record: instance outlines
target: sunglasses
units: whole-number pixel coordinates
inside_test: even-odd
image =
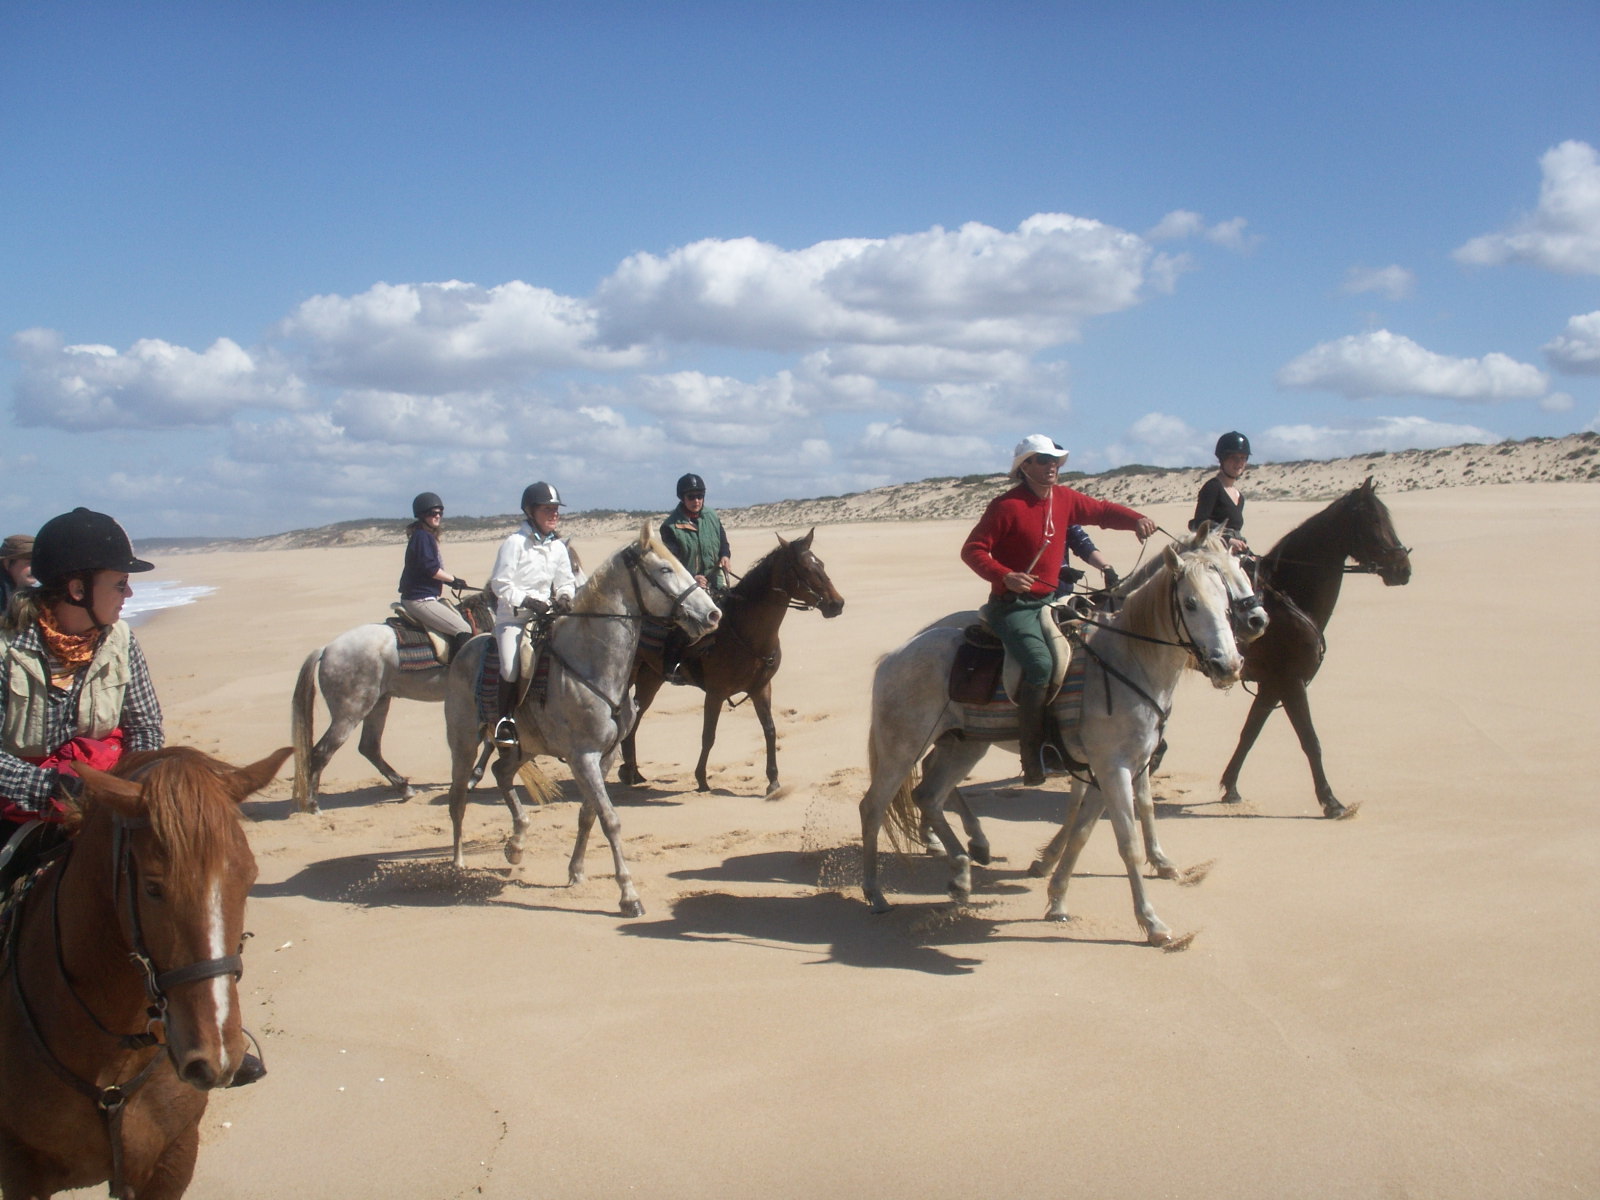
[[[1060,466],[1061,459],[1053,456],[1043,455],[1033,455],[1027,461],[1029,464],[1037,466]]]

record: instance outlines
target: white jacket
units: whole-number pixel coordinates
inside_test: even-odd
[[[497,621],[505,622],[519,619],[515,611],[529,597],[547,602],[557,598],[572,599],[577,588],[566,543],[553,536],[543,541],[526,520],[517,531],[507,537],[499,549],[488,584],[489,589],[497,598]]]

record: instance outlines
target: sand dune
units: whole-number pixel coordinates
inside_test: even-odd
[[[747,707],[724,715],[708,795],[693,791],[700,693],[669,688],[639,734],[647,788],[614,790],[646,916],[620,919],[604,843],[591,848],[589,883],[563,886],[577,811],[570,794],[537,812],[527,862],[509,871],[500,850],[510,823],[487,791],[469,812],[470,872],[450,871],[441,711],[397,702],[386,741],[390,759],[420,787],[416,801],[398,804],[351,744],[327,770],[324,815],[291,814],[286,779],[247,807],[260,867],[242,995],[272,1071],[266,1082],[215,1098],[193,1195],[208,1197],[861,1196],[1507,1197],[1600,1194],[1597,911],[1600,844],[1594,810],[1599,487],[1557,481],[1406,490],[1372,463],[1416,567],[1410,587],[1348,580],[1312,700],[1335,788],[1363,808],[1353,822],[1320,821],[1305,764],[1285,722],[1275,717],[1244,771],[1244,806],[1218,806],[1215,783],[1250,698],[1190,680],[1180,689],[1157,793],[1164,844],[1185,865],[1214,864],[1199,885],[1150,884],[1163,919],[1198,936],[1185,954],[1142,946],[1109,829],[1097,830],[1073,887],[1073,922],[1047,926],[1042,889],[1024,870],[1059,814],[1060,789],[1021,790],[1010,755],[990,753],[967,788],[1000,856],[960,911],[942,902],[943,868],[921,856],[890,863],[893,913],[872,917],[859,897],[857,802],[864,788],[869,682],[875,659],[930,619],[976,603],[983,589],[954,556],[971,519],[867,520],[820,527],[815,545],[848,603],[839,620],[791,613],[777,686],[783,795],[764,800],[759,731]],[[160,562],[160,572],[219,589],[197,604],[160,615],[140,632],[167,710],[169,737],[245,762],[287,741],[289,692],[304,654],[350,626],[381,617],[400,564],[394,545],[187,556]],[[1263,546],[1321,505],[1273,498],[1269,467],[1252,475],[1251,540]],[[734,530],[736,566],[812,522],[798,514]],[[446,543],[453,571],[483,577],[493,544]],[[1168,529],[1186,520],[1193,479],[1181,496],[1139,501]],[[1100,542],[1123,571],[1139,554],[1131,535],[1107,534]],[[582,534],[591,561],[621,543],[621,532]],[[1450,451],[1405,470],[1450,469]],[[1318,487],[1359,483],[1361,464]]]

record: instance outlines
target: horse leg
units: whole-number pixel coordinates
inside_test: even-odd
[[[1334,795],[1324,770],[1320,742],[1312,724],[1308,697],[1303,682],[1284,688],[1283,705],[1309,763],[1314,783],[1317,799],[1325,817],[1337,819],[1348,814],[1349,810]]]
[[[591,808],[598,819],[610,845],[620,894],[619,909],[623,916],[634,917],[643,915],[644,911],[622,852],[620,840],[621,824],[606,790],[598,751],[588,751],[575,756],[570,764],[573,777],[584,797],[586,809]],[[580,844],[586,839],[585,823],[580,815]],[[581,865],[575,852],[574,862],[581,872]]]
[[[1164,946],[1173,940],[1172,932],[1155,914],[1146,894],[1142,871],[1143,857],[1135,835],[1133,780],[1126,767],[1118,767],[1109,772],[1097,774],[1106,797],[1106,804],[1129,881],[1136,916],[1151,945]]]
[[[944,799],[955,784],[965,777],[987,749],[985,743],[953,742],[939,742],[924,761],[924,776],[911,795],[922,816],[922,827],[933,834],[942,845],[951,869],[947,890],[953,900],[963,902],[969,899],[971,891],[971,857],[954,833],[943,810]]]
[[[399,791],[401,800],[410,800],[414,794],[407,778],[400,775],[382,756],[381,743],[390,704],[390,697],[384,695],[367,715],[362,724],[362,733],[358,745],[359,751],[370,763],[374,765],[389,783]]]
[[[632,786],[642,785],[648,781],[638,770],[636,748],[636,734],[643,717],[663,683],[662,677],[646,659],[640,657],[634,677],[634,697],[637,714],[632,726],[622,740],[621,745],[623,764],[619,773],[619,782]]]
[[[968,840],[967,851],[973,862],[979,865],[988,865],[992,860],[992,848],[977,816],[958,787],[952,787],[950,800],[958,811],[964,832]]]
[[[1066,850],[1070,834],[1088,788],[1087,784],[1074,776],[1072,787],[1067,799],[1061,827],[1029,867],[1029,876],[1035,878],[1044,878],[1052,874]]]
[[[715,741],[716,732],[720,717],[721,698],[707,690],[704,701],[701,752],[695,770],[697,792],[710,792],[707,776],[707,766],[710,753]],[[767,718],[770,725],[770,713]]]
[[[516,773],[524,760],[521,750],[500,750],[493,769],[499,791],[511,814],[514,828],[504,848],[505,859],[513,866],[520,864],[524,854],[524,841],[529,822],[516,793]]]
[[[568,886],[578,886],[586,881],[584,861],[587,850],[587,844],[596,815],[592,806],[586,801],[580,805],[574,848],[569,863],[569,871]]]
[[[1165,853],[1158,841],[1155,827],[1154,812],[1149,780],[1148,768],[1135,778],[1133,788],[1139,823],[1142,831],[1146,859],[1155,870],[1158,877],[1164,879],[1177,879],[1179,874],[1175,865]]]
[[[1077,861],[1106,804],[1105,796],[1098,788],[1074,785],[1073,800],[1061,830],[1041,857],[1041,864],[1053,854],[1059,856],[1047,887],[1048,906],[1045,920],[1063,922],[1069,919],[1065,903],[1066,892]]]
[[[751,693],[751,700],[764,735],[766,750],[766,773],[769,797],[778,787],[778,774],[776,748],[776,730],[772,714],[771,687],[770,679],[755,692]]]
[[[1220,782],[1223,794],[1221,798],[1223,803],[1238,803],[1242,800],[1237,788],[1237,781],[1245,759],[1255,743],[1264,725],[1279,701],[1279,688],[1264,682],[1259,685],[1257,694],[1248,713],[1235,750],[1225,769]]]

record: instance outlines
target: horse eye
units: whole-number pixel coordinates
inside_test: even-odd
[[[1198,607],[1197,601],[1192,597],[1184,599],[1184,606],[1187,611],[1195,611]]]
[[[148,897],[159,900],[163,898],[164,894],[164,889],[159,881],[151,879],[144,880],[143,890]]]

